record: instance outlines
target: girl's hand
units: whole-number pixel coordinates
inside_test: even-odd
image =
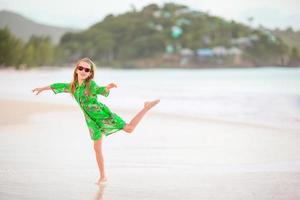
[[[36,88],[31,91],[33,92],[37,92],[36,95],[37,95],[45,89],[43,88]]]
[[[117,89],[117,85],[115,83],[111,83],[107,85],[106,88],[106,89],[110,90],[112,88],[116,87]]]

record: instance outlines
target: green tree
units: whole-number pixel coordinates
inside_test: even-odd
[[[18,67],[21,61],[20,59],[21,57],[22,45],[23,45],[21,40],[16,38],[14,35],[12,35],[7,27],[0,29],[0,65],[8,66],[12,66],[13,65],[17,67]]]

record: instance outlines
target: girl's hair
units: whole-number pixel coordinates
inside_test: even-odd
[[[86,80],[86,87],[85,94],[89,96],[90,94],[90,82],[94,77],[96,66],[92,60],[86,57],[77,61],[74,67],[73,75],[73,79],[71,83],[71,94],[74,98],[74,94],[76,89],[76,84],[78,84],[78,76],[76,72],[78,65],[81,62],[85,62],[89,64],[91,68],[91,73],[88,78],[87,76]]]

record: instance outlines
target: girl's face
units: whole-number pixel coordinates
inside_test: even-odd
[[[76,70],[77,76],[78,74],[78,79],[79,79],[83,80],[87,78],[91,75],[92,71],[91,73],[91,67],[89,63],[82,61],[80,61],[77,66]]]

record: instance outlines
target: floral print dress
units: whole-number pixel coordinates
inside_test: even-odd
[[[111,111],[106,105],[102,103],[97,100],[97,95],[102,95],[106,97],[110,94],[108,89],[107,91],[105,86],[98,86],[94,80],[90,80],[90,96],[85,95],[86,84],[85,80],[80,86],[77,82],[75,91],[74,96],[77,102],[81,108],[84,114],[87,126],[92,140],[97,140],[101,138],[103,133],[107,136],[113,133],[123,129],[126,123],[121,117]],[[71,83],[54,83],[49,86],[55,94],[66,92],[64,93],[71,93]]]

